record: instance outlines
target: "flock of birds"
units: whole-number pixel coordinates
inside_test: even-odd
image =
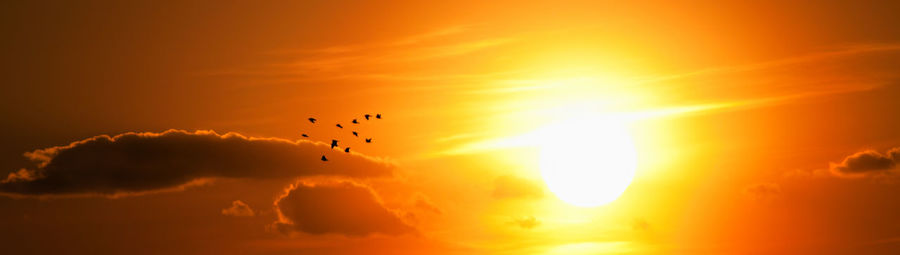
[[[332,151],[335,147],[339,147],[337,139],[331,139],[331,147]],[[365,114],[364,117],[367,121],[371,119],[374,116],[370,114]],[[312,117],[308,118],[308,119],[312,124],[316,124],[317,119]],[[361,124],[356,118],[351,121],[352,124]],[[356,131],[350,131],[355,137],[359,137],[359,133]],[[376,119],[381,119],[383,115],[379,114],[375,114],[374,117]],[[372,138],[365,138],[365,143],[372,143]],[[327,157],[324,155],[321,156],[321,161],[328,161]],[[343,151],[346,153],[350,153],[350,147],[346,147]],[[336,127],[342,129],[344,128],[340,123],[336,123]],[[309,135],[304,133],[300,135],[308,139]]]

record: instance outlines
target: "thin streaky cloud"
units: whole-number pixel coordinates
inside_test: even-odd
[[[456,26],[452,26],[439,29],[432,31],[411,36],[395,41],[387,45],[394,46],[403,46],[415,44],[431,40],[442,37],[459,34],[463,33],[469,30],[474,26],[471,25],[460,25]]]
[[[837,50],[816,52],[810,54],[744,65],[738,65],[710,68],[685,73],[668,75],[648,78],[640,82],[641,84],[662,82],[712,74],[731,73],[751,71],[807,62],[813,62],[824,59],[848,56],[878,52],[895,51],[900,50],[900,44],[867,44],[863,45],[858,45],[843,47]]]
[[[411,47],[403,49],[389,49],[384,52],[375,54],[351,51],[344,54],[324,54],[320,56],[303,56],[287,62],[277,63],[270,63],[263,66],[247,69],[235,69],[206,72],[202,74],[211,75],[233,75],[267,77],[276,76],[286,76],[291,78],[281,80],[290,81],[333,80],[351,79],[370,80],[435,80],[449,78],[463,78],[477,74],[414,75],[382,71],[376,72],[370,71],[375,67],[381,67],[402,64],[421,62],[426,62],[467,55],[508,44],[516,41],[509,38],[489,38],[484,39],[453,43],[436,46]]]
[[[337,45],[327,46],[319,48],[305,49],[285,49],[268,51],[263,53],[277,55],[286,55],[297,54],[301,55],[310,54],[339,54],[363,51],[382,48],[398,47],[414,45],[434,40],[440,38],[464,33],[471,29],[472,25],[460,25],[441,28],[426,32],[412,35],[393,40],[378,42],[351,44]]]
[[[644,78],[639,78],[632,84],[636,85],[649,84],[654,84],[677,80],[700,77],[707,75],[738,73],[778,68],[793,64],[812,63],[830,59],[882,52],[900,51],[900,44],[867,44],[842,47],[838,50],[824,51],[798,56],[742,65],[738,65],[703,69],[684,73]],[[508,86],[492,88],[481,88],[469,91],[467,93],[477,94],[508,93],[527,92],[539,90],[553,89],[557,87],[551,84],[538,84],[542,80],[511,80],[505,83],[514,84],[525,84],[525,86]],[[823,77],[818,83],[833,79],[834,77]],[[863,91],[872,88],[864,88]],[[812,84],[817,86],[822,84]]]
[[[838,94],[873,89],[871,88],[863,88],[865,89],[825,91],[802,93],[784,96],[718,103],[681,106],[668,107],[649,110],[638,111],[619,113],[598,113],[598,115],[604,115],[613,116],[626,121],[635,121],[664,118],[673,118],[701,114],[707,114],[724,111],[746,109],[769,106],[780,103],[786,103],[790,101],[798,99],[822,96],[832,94]],[[430,155],[431,157],[448,156],[470,154],[503,149],[536,146],[538,145],[535,141],[539,140],[534,133],[523,134],[494,139],[482,140],[463,144]]]

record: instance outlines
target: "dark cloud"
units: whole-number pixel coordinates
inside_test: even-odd
[[[900,147],[896,148],[894,148],[888,151],[887,155],[896,163],[900,164]]]
[[[495,179],[494,185],[493,196],[496,198],[541,198],[543,195],[543,191],[540,186],[539,186],[532,181],[522,178],[510,175],[504,175]]]
[[[245,217],[254,216],[255,212],[251,209],[249,205],[240,200],[236,200],[232,202],[232,206],[221,210],[222,215],[232,216]]]
[[[743,190],[744,194],[754,200],[761,201],[770,200],[775,199],[781,196],[782,191],[781,186],[775,183],[756,183],[748,186]]]
[[[532,229],[540,225],[541,222],[538,220],[533,216],[528,216],[526,217],[518,218],[511,221],[510,223],[522,228],[527,229]]]
[[[389,235],[397,235],[414,232],[413,228],[405,223],[398,214],[386,208],[370,188],[349,182],[342,182],[334,184],[324,184],[312,185],[303,183],[291,186],[282,197],[275,202],[276,208],[280,219],[274,223],[275,228],[283,233],[302,232],[312,234],[340,234],[350,236],[365,236],[377,233]]]
[[[325,144],[307,141],[292,141],[274,138],[253,138],[234,133],[220,135],[211,131],[188,132],[179,130],[170,130],[162,133],[125,133],[112,137],[103,135],[61,146],[38,150],[24,154],[37,165],[30,169],[23,169],[11,174],[0,183],[0,193],[16,195],[52,195],[95,194],[110,195],[131,194],[177,188],[215,178],[279,178],[305,176],[336,176],[361,178],[366,177],[390,176],[392,166],[376,159],[353,153],[331,152]],[[318,157],[327,152],[331,161],[321,162]]]
[[[894,148],[883,154],[873,150],[869,150],[858,152],[843,159],[841,163],[836,164],[832,163],[831,168],[832,172],[838,175],[845,176],[878,175],[883,174],[890,170],[894,169],[900,161],[900,148]]]

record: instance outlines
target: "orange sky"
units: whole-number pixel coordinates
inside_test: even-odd
[[[879,1],[822,1],[813,3],[692,1],[688,3],[665,1],[520,1],[376,2],[340,1],[242,2],[83,1],[79,2],[4,3],[0,11],[3,50],[0,137],[0,246],[10,254],[894,254],[900,251],[900,207],[898,203],[900,158],[900,5]],[[604,144],[579,144],[582,130],[555,126],[585,115],[613,117],[628,129],[638,161],[633,181],[613,203],[582,208],[564,200],[547,185],[541,163],[548,138],[570,136],[573,156],[593,152]],[[607,170],[610,154],[576,159]],[[331,138],[352,149],[352,154],[327,150]],[[366,113],[382,113],[384,118],[350,124]],[[369,144],[349,134],[350,129],[374,140]]]

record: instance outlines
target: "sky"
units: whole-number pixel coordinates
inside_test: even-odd
[[[900,128],[900,4],[883,1],[460,1],[50,1],[1,3],[0,120],[0,248],[10,254],[888,254],[900,251]],[[611,199],[598,204],[579,203],[599,196]],[[332,138],[341,144],[329,149]]]

